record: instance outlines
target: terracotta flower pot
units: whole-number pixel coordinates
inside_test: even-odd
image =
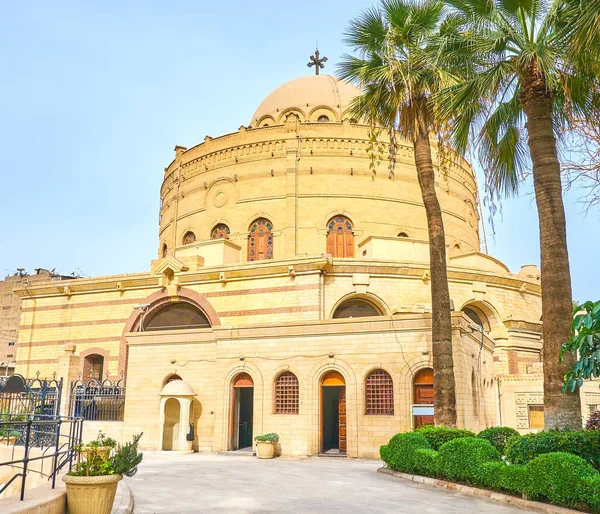
[[[262,442],[256,441],[257,454],[258,458],[263,459],[270,459],[274,457],[275,451],[275,443],[267,442]]]
[[[110,514],[112,509],[116,493],[118,482],[123,478],[121,474],[114,475],[94,476],[80,476],[64,475],[61,479],[66,483],[67,503],[69,514]]]

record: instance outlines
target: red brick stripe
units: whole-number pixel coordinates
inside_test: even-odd
[[[232,317],[256,315],[262,315],[284,313],[307,312],[319,311],[319,305],[309,305],[307,306],[302,306],[280,307],[260,309],[254,309],[235,311],[218,312],[220,317]]]
[[[132,304],[133,305],[137,304],[143,301],[144,297],[132,298],[124,300],[110,300],[104,301],[88,302],[73,304],[50,305],[46,306],[30,307],[22,308],[21,312],[36,312],[56,310],[64,310],[80,308],[86,308],[107,306],[124,305]]]
[[[31,325],[21,325],[18,330],[29,330],[33,328],[37,329],[50,328],[59,328],[79,326],[99,325],[112,324],[123,324],[127,322],[128,318],[121,319],[108,319],[100,320],[80,321],[76,321],[57,323],[50,323]]]
[[[102,343],[120,341],[120,336],[115,337],[95,338],[78,339],[62,340],[52,340],[28,342],[19,342],[17,346],[20,347],[51,346],[54,345],[61,345],[70,343],[77,344]]]

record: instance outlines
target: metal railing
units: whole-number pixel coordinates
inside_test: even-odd
[[[20,415],[4,414],[0,422],[0,445],[12,446],[12,456],[10,461],[0,462],[0,471],[4,471],[6,467],[15,469],[16,473],[0,488],[0,496],[16,479],[21,478],[20,493],[20,500],[24,500],[27,477],[29,473],[38,473],[52,481],[52,488],[54,489],[59,471],[66,467],[70,470],[76,452],[74,447],[82,442],[83,419],[79,418],[41,415]],[[44,473],[42,465],[40,470],[30,468],[30,463],[43,460],[51,458],[51,468],[48,473]],[[31,451],[35,448],[39,449],[34,456]],[[14,455],[22,455],[21,459]]]
[[[0,413],[5,412],[24,414],[52,415],[57,416],[60,412],[60,401],[63,382],[63,378],[57,379],[55,374],[52,379],[39,379],[39,372],[37,377],[28,379],[17,374],[6,377],[0,377]]]
[[[94,379],[84,382],[78,380],[71,383],[69,414],[75,417],[80,417],[86,420],[95,421],[123,421],[124,417],[125,399],[125,383],[124,379],[114,380],[107,379],[101,382]]]

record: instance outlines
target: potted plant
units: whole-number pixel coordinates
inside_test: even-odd
[[[78,461],[71,471],[62,477],[66,485],[68,514],[111,514],[118,482],[123,478],[123,474],[131,476],[135,473],[137,466],[142,460],[142,453],[137,451],[137,446],[142,434],[134,436],[132,441],[122,445],[118,444],[112,439],[104,437],[100,432],[98,439],[87,444],[76,447],[78,455]]]
[[[255,438],[257,450],[257,454],[258,458],[263,459],[270,459],[274,457],[275,453],[275,448],[276,444],[279,440],[278,434],[274,433],[270,433],[264,435],[256,436]]]
[[[4,441],[8,445],[14,445],[21,436],[23,432],[19,429],[24,425],[15,425],[14,422],[27,421],[27,416],[11,414],[3,410],[0,414],[0,441]]]

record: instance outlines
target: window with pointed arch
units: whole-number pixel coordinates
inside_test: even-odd
[[[327,227],[328,228],[327,239],[327,253],[337,258],[354,258],[354,241],[353,226],[350,220],[344,216],[335,216],[329,220]]]
[[[259,218],[252,223],[249,230],[248,249],[248,260],[251,261],[273,259],[273,226],[271,222],[264,218]]]
[[[388,372],[382,369],[378,369],[371,372],[366,379],[366,415],[394,415],[393,383],[392,378]]]
[[[186,245],[194,243],[196,241],[196,237],[194,233],[191,231],[187,231],[189,232],[186,232],[183,238],[183,245]]]
[[[225,224],[221,223],[216,225],[213,229],[211,233],[211,239],[229,239],[230,231],[229,227]]]
[[[299,414],[299,383],[295,374],[291,372],[287,371],[280,374],[277,378],[275,384],[275,414]]]

